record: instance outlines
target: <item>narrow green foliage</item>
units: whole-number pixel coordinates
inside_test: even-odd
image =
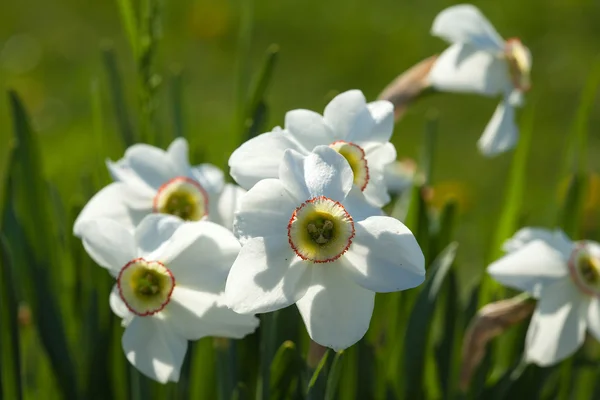
[[[127,147],[133,145],[137,140],[137,135],[134,130],[130,117],[128,113],[128,109],[121,77],[118,68],[114,51],[111,47],[107,47],[102,50],[103,61],[108,81],[108,86],[110,94],[111,102],[122,142]]]
[[[0,344],[0,398],[19,400],[23,398],[22,382],[21,375],[21,363],[19,329],[17,316],[18,304],[16,289],[16,282],[13,272],[13,265],[8,245],[2,233],[0,231]]]
[[[173,137],[185,137],[185,129],[183,107],[183,74],[181,70],[177,70],[171,74],[169,89],[171,114],[173,130]]]
[[[270,399],[270,388],[271,364],[277,344],[277,332],[276,328],[277,324],[277,312],[274,312],[261,315],[261,324],[260,353],[261,357],[260,364],[260,370],[259,383],[257,387],[257,398],[266,400]]]
[[[438,122],[437,111],[431,110],[428,114],[425,127],[424,143],[422,148],[420,168],[425,178],[424,184],[431,185],[433,176],[436,142],[438,131]]]
[[[237,358],[236,343],[230,339],[222,338],[215,338],[214,341],[216,362],[218,375],[218,389],[219,399],[223,400],[227,400],[231,398],[236,387],[238,378],[237,363]]]
[[[236,63],[236,74],[235,97],[237,103],[235,125],[234,131],[244,132],[246,117],[247,104],[250,75],[250,67],[248,63],[250,59],[250,51],[253,27],[253,0],[242,0],[240,3],[240,19],[238,35],[238,45]]]
[[[342,368],[345,354],[343,350],[338,352],[337,352],[332,364],[331,368],[329,372],[327,382],[325,394],[325,400],[334,400],[338,391],[338,388],[342,371]]]
[[[530,107],[524,117],[524,122],[521,130],[519,142],[513,156],[509,175],[506,184],[504,205],[495,231],[491,249],[486,265],[503,255],[502,248],[504,241],[512,236],[519,229],[519,219],[522,207],[526,185],[526,176],[527,164],[533,131],[534,109]],[[499,291],[503,290],[501,286],[486,274],[483,275],[480,292],[479,303],[480,307],[496,299]]]
[[[131,0],[116,0],[123,28],[127,36],[133,54],[137,56],[139,51],[138,34],[138,25],[135,11]]]
[[[296,393],[300,379],[302,364],[299,352],[294,343],[290,341],[286,341],[280,346],[273,359],[270,369],[271,377],[270,381],[271,389],[270,391],[271,399],[279,399],[281,400],[288,399]]]
[[[405,399],[420,398],[424,398],[423,385],[423,377],[425,368],[426,350],[428,344],[429,330],[439,295],[444,281],[455,258],[458,245],[455,241],[445,248],[434,261],[429,269],[429,277],[423,285],[409,318],[404,340],[403,365],[404,380],[402,386]]]
[[[264,98],[270,82],[272,78],[279,50],[278,46],[273,43],[267,50],[262,66],[260,70],[254,79],[249,95],[246,108],[244,126],[246,139],[250,139],[260,133],[266,122],[266,115],[267,109]]]
[[[327,367],[329,355],[333,350],[327,349],[327,350],[310,376],[310,379],[308,383],[306,399],[311,400],[321,399],[324,397],[325,389],[325,385],[327,378],[328,374]]]

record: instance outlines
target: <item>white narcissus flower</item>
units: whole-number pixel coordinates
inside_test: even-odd
[[[375,292],[391,292],[412,288],[421,284],[425,275],[423,254],[414,236],[406,226],[396,219],[385,216],[370,216],[375,212],[355,185],[351,168],[342,155],[327,146],[317,146],[310,154],[304,155],[294,150],[285,150],[277,179],[265,179],[259,182],[243,196],[235,219],[234,230],[242,242],[242,249],[229,274],[225,291],[227,304],[235,311],[241,313],[264,313],[283,308],[296,303],[311,338],[317,343],[337,350],[346,348],[357,342],[367,331],[373,311]]]
[[[245,189],[249,189],[262,179],[278,177],[278,169],[285,149],[293,149],[305,155],[309,154],[316,146],[327,145],[336,150],[348,160],[354,174],[354,183],[364,194],[368,201],[380,208],[390,201],[384,178],[384,167],[396,159],[396,150],[389,141],[393,131],[394,120],[392,103],[384,100],[367,103],[363,94],[358,90],[350,90],[335,97],[326,107],[323,115],[308,110],[300,109],[286,113],[284,130],[275,129],[271,132],[262,134],[246,142],[236,149],[229,159],[230,173],[237,183]]]
[[[411,186],[413,183],[417,169],[416,163],[410,159],[401,160],[395,161],[387,165],[384,170],[384,178],[389,192],[392,193],[397,194],[401,193]]]
[[[239,315],[225,306],[223,292],[228,272],[240,249],[240,244],[231,232],[225,228],[208,221],[185,222],[175,216],[152,214],[144,218],[134,232],[111,219],[98,219],[83,223],[80,230],[86,251],[101,266],[107,269],[117,281],[110,296],[110,304],[114,313],[121,317],[126,328],[122,340],[123,349],[129,362],[145,375],[159,382],[177,381],[187,348],[187,341],[209,336],[241,338],[255,330],[259,320],[252,315]]]
[[[429,75],[430,84],[436,89],[444,91],[477,93],[488,96],[504,96],[478,142],[479,149],[485,156],[492,156],[513,148],[518,140],[518,128],[515,121],[515,107],[522,105],[523,93],[530,89],[530,74],[532,62],[530,51],[516,38],[505,40],[499,35],[491,24],[475,6],[468,4],[463,4],[450,7],[440,12],[434,20],[431,33],[453,44],[442,53],[433,65]]]
[[[178,138],[173,141],[166,151],[146,144],[136,144],[128,148],[123,158],[116,162],[107,161],[108,168],[115,181],[102,189],[89,201],[79,215],[74,225],[74,234],[81,237],[81,227],[85,222],[99,218],[107,218],[112,219],[130,228],[134,228],[146,215],[153,213],[162,213],[174,215],[189,221],[195,221],[206,218],[231,229],[236,204],[239,198],[245,191],[235,185],[225,184],[223,172],[212,164],[203,164],[191,167],[188,160],[188,143],[184,138]]]
[[[553,365],[574,353],[582,344],[585,336],[586,328],[596,339],[600,340],[600,244],[589,241],[571,242],[561,230],[552,231],[535,228],[524,228],[515,234],[512,239],[506,242],[504,248],[509,253],[489,266],[487,271],[495,280],[509,287],[526,291],[538,300],[537,306],[531,320],[526,339],[526,359],[541,366]]]

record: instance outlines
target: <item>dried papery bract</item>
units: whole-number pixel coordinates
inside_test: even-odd
[[[535,301],[527,295],[520,295],[513,298],[492,303],[486,305],[475,315],[468,328],[463,341],[462,362],[459,385],[461,390],[466,391],[469,386],[471,378],[484,356],[487,343],[495,337],[505,332],[507,329],[529,317],[533,312],[535,308]]]
[[[398,121],[402,116],[410,104],[420,96],[426,93],[431,87],[428,76],[431,69],[437,59],[437,54],[423,60],[401,74],[388,85],[377,98],[381,100],[387,100],[393,103],[395,120]]]

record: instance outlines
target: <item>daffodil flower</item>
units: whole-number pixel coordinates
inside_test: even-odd
[[[505,41],[477,8],[469,3],[450,7],[440,12],[434,20],[431,32],[449,42],[451,46],[441,54],[431,69],[429,76],[430,83],[434,88],[444,91],[477,93],[488,96],[502,96],[502,99],[478,142],[479,149],[485,156],[492,156],[511,149],[515,146],[518,140],[518,128],[515,122],[515,107],[521,106],[523,94],[530,89],[530,73],[532,61],[530,51],[516,37]]]
[[[513,238],[506,242],[504,248],[509,253],[490,265],[487,271],[497,281],[507,286],[528,292],[539,301],[531,320],[526,339],[526,359],[541,366],[552,365],[570,356],[582,345],[587,329],[596,339],[600,340],[600,244],[589,241],[579,241],[573,242],[560,230],[552,231],[535,228],[524,228],[515,234]]]
[[[74,235],[81,236],[81,227],[85,222],[99,218],[107,218],[112,219],[130,228],[134,228],[146,215],[153,213],[171,214],[187,221],[197,221],[205,218],[231,229],[235,209],[239,198],[245,191],[235,185],[225,184],[223,172],[213,165],[203,164],[194,167],[190,166],[188,159],[188,143],[184,138],[178,138],[172,142],[166,151],[146,144],[136,144],[127,149],[124,158],[116,162],[107,161],[107,166],[115,182],[108,185],[91,198],[78,217],[74,225]]]
[[[277,128],[270,132],[262,134],[246,142],[233,153],[229,159],[230,173],[237,183],[245,189],[249,189],[262,179],[277,178],[279,165],[286,149],[293,149],[305,155],[310,153],[317,145],[328,145],[346,158],[354,174],[354,183],[363,193],[369,202],[379,207],[384,205],[390,201],[384,178],[384,167],[396,159],[396,150],[389,141],[393,131],[393,104],[384,100],[367,103],[363,94],[357,90],[351,90],[336,96],[326,107],[323,115],[308,110],[300,109],[286,113],[284,130]]]
[[[310,154],[304,155],[294,150],[285,150],[280,165],[277,179],[263,179],[244,195],[235,218],[234,232],[241,239],[242,249],[232,268],[227,281],[225,293],[227,303],[234,311],[245,314],[270,312],[296,303],[311,338],[319,344],[335,349],[347,348],[359,340],[367,331],[373,310],[375,292],[391,292],[412,288],[422,283],[425,275],[423,254],[415,238],[408,228],[396,219],[385,216],[373,216],[373,206],[368,203],[355,183],[352,170],[345,158],[329,146],[317,146]]]
[[[126,327],[122,340],[122,347],[129,362],[145,375],[159,382],[177,381],[187,348],[188,340],[195,340],[207,336],[241,338],[257,329],[258,321],[254,316],[237,314],[225,306],[222,294],[229,270],[240,250],[240,243],[229,230],[209,221],[185,222],[175,216],[152,214],[144,218],[134,231],[111,219],[98,219],[82,223],[80,231],[86,251],[101,266],[105,268],[117,281],[110,295],[110,305],[114,313],[123,319],[123,323]]]

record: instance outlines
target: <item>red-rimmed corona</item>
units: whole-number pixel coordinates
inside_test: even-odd
[[[306,201],[294,210],[288,224],[288,242],[298,257],[316,263],[326,263],[336,260],[348,250],[355,234],[354,221],[342,204],[324,196],[320,196]]]
[[[121,270],[117,279],[117,283],[120,297],[131,312],[139,316],[146,316],[153,315],[163,310],[165,306],[169,303],[175,284],[175,278],[169,269],[162,263],[158,261],[147,261],[142,258],[137,258],[126,264]]]
[[[600,297],[600,261],[596,258],[592,256],[586,246],[585,242],[577,242],[569,260],[568,264],[570,276],[579,289],[584,293],[590,296]]]
[[[531,87],[530,77],[531,67],[531,54],[528,48],[524,46],[519,38],[511,38],[506,40],[505,47],[505,55],[508,65],[509,71],[513,85],[517,89],[524,92],[529,91]]]
[[[208,195],[202,186],[196,181],[187,177],[179,176],[168,181],[160,187],[153,200],[153,212],[175,215],[187,221],[198,221],[208,214]]]
[[[369,168],[364,149],[354,143],[341,140],[331,143],[330,147],[337,151],[340,154],[348,161],[354,175],[354,184],[363,191],[365,190],[369,181]]]

